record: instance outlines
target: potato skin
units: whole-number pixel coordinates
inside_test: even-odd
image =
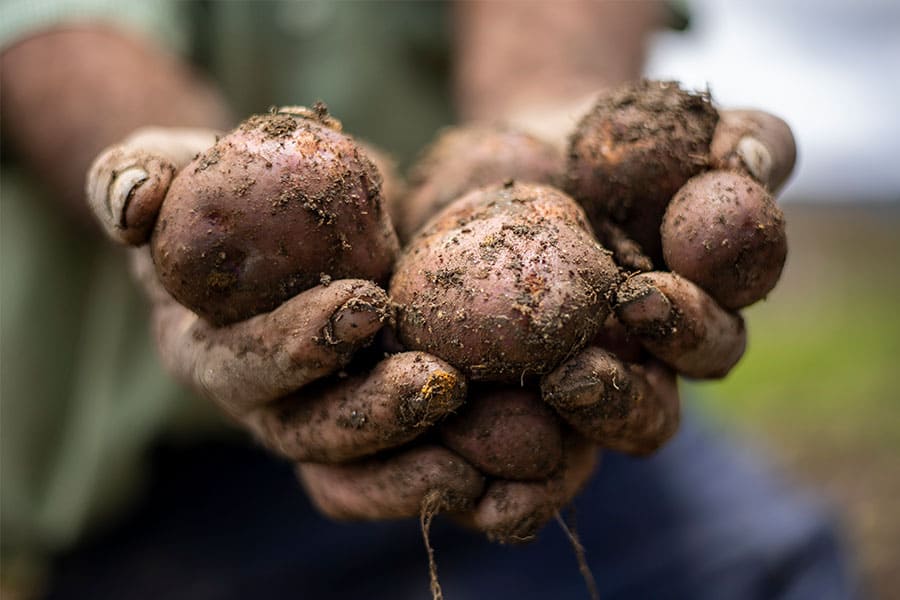
[[[395,224],[402,240],[407,240],[435,214],[460,196],[476,188],[513,179],[522,182],[554,184],[561,179],[564,168],[563,156],[555,147],[525,132],[503,126],[472,125],[444,129],[424,151],[410,172],[410,190],[402,212]]]
[[[433,218],[408,244],[397,263],[390,290],[391,298],[399,304],[397,328],[399,339],[407,348],[426,351],[447,360],[474,380],[515,381],[550,371],[565,358],[585,345],[597,332],[610,310],[610,300],[620,277],[610,254],[592,236],[583,211],[563,192],[547,186],[511,183],[478,189],[461,198]]]
[[[441,438],[443,443],[485,474],[510,480],[536,480],[548,477],[559,468],[562,458],[562,432],[558,421],[553,412],[542,402],[539,394],[531,388],[480,386],[470,391],[466,405],[461,412],[441,425]]]
[[[723,306],[730,309],[740,309],[763,298],[776,286],[788,253],[783,213],[765,189],[748,176],[737,172],[713,171],[694,177],[680,190],[669,205],[661,228],[664,258],[670,269],[699,285]]]
[[[324,278],[360,278],[385,283],[398,250],[398,241],[382,203],[381,178],[376,168],[351,138],[341,133],[333,120],[324,115],[319,119],[284,113],[251,117],[188,165],[173,181],[151,238],[152,255],[162,284],[181,303],[216,325],[238,321],[271,310],[292,296],[319,283]]]
[[[570,139],[565,188],[585,209],[596,230],[602,218],[608,217],[621,226],[654,261],[660,258],[659,227],[668,201],[683,184],[706,167],[709,149],[718,117],[707,94],[695,94],[681,90],[676,82],[642,80],[616,88],[601,96],[590,112],[582,118]]]

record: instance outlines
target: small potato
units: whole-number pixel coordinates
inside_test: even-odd
[[[571,502],[589,478],[597,463],[598,454],[595,445],[575,435],[569,435],[564,442],[563,457],[560,468],[550,477],[541,481],[512,481],[500,479],[490,482],[473,512],[460,516],[459,520],[464,524],[484,532],[490,540],[504,544],[526,543],[534,540],[538,531],[559,510]]]
[[[767,191],[746,174],[723,171],[712,171],[693,178],[674,197],[665,215],[661,231],[665,262],[671,270],[696,283],[727,309],[737,309],[747,306],[765,297],[775,286],[780,276],[787,254],[787,244],[783,214]]]
[[[594,240],[582,210],[569,197],[552,187],[512,183],[474,190],[437,215],[409,243],[398,261],[390,289],[391,298],[399,305],[397,331],[400,341],[408,348],[429,352],[450,362],[474,380],[515,381],[549,371],[592,339],[610,312],[610,302],[620,275],[609,253]]]
[[[215,325],[228,324],[271,310],[286,300],[324,280],[356,278],[385,283],[398,250],[398,241],[382,202],[381,177],[376,168],[354,140],[340,132],[340,125],[320,107],[315,111],[296,109],[251,117],[184,168],[173,181],[161,209],[151,240],[152,256],[162,284],[181,303]]]
[[[529,388],[488,386],[471,390],[462,412],[441,425],[441,436],[443,443],[485,474],[510,480],[534,480],[548,477],[559,467],[562,457],[562,432],[554,413],[542,402],[539,393]]]
[[[616,88],[601,96],[591,111],[581,120],[570,140],[565,190],[581,203],[597,231],[603,218],[610,218],[620,225],[651,259],[657,260],[660,256],[659,227],[669,199],[690,178],[706,168],[710,144],[719,117],[706,94],[696,94],[681,90],[676,82],[642,80]]]
[[[560,179],[563,171],[563,158],[558,150],[551,145],[527,133],[506,127],[475,125],[471,126],[447,128],[427,147],[411,170],[409,195],[404,205],[404,211],[394,223],[402,240],[407,240],[431,217],[460,196],[476,188],[513,179],[523,182],[544,183],[551,184]]]

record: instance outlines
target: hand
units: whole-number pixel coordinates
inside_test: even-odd
[[[677,431],[680,405],[675,373],[694,378],[724,377],[741,357],[747,341],[744,323],[739,315],[721,307],[709,294],[676,273],[650,270],[653,264],[617,226],[610,224],[599,233],[623,268],[633,271],[620,288],[615,303],[615,312],[592,345],[542,378],[540,389],[544,401],[555,410],[557,416],[531,411],[527,437],[515,427],[515,414],[507,414],[498,435],[495,415],[479,407],[497,405],[510,390],[471,395],[461,412],[441,426],[443,443],[493,478],[473,508],[456,516],[461,522],[485,532],[493,539],[508,542],[527,541],[557,510],[569,503],[589,477],[595,463],[597,447],[638,455],[650,454],[660,448]],[[768,114],[745,111],[723,115],[723,126],[715,135],[711,165],[742,168],[773,188],[783,182],[793,166],[793,140]],[[341,500],[318,493],[314,482],[306,483],[322,506],[343,506],[335,516],[377,518],[382,509],[374,507],[370,497],[379,480],[391,477],[391,466],[381,462],[358,465],[340,475],[342,490]],[[559,461],[549,474],[519,479],[494,471],[489,458],[498,454],[508,462],[526,452],[514,444],[517,432],[523,439],[554,438],[561,447]],[[449,429],[479,432],[475,442],[446,435]],[[419,493],[407,503],[407,514],[415,514]],[[551,454],[552,444],[545,444],[543,455]]]
[[[160,285],[146,246],[133,250],[133,269],[152,302],[152,317],[159,353],[168,371],[213,402],[275,452],[301,464],[302,477],[325,513],[384,518],[417,514],[426,493],[438,486],[450,507],[470,507],[482,492],[483,476],[449,450],[424,446],[370,460],[383,466],[381,471],[406,474],[362,514],[342,509],[338,499],[350,493],[338,475],[348,469],[361,469],[362,462],[344,468],[327,465],[357,460],[411,441],[462,404],[466,387],[463,377],[444,361],[420,352],[400,352],[346,377],[341,372],[392,318],[387,294],[371,281],[337,280],[300,293],[271,312],[223,327],[214,327],[174,300]],[[105,230],[118,241],[138,247],[147,241],[171,180],[193,157],[215,141],[215,131],[142,129],[100,155],[88,173],[88,201]],[[405,465],[420,464],[418,480]],[[368,478],[355,476],[350,483],[358,485]]]

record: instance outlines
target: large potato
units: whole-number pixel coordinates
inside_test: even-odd
[[[548,186],[509,183],[478,189],[459,199],[433,218],[409,243],[397,264],[389,293],[400,306],[396,331],[405,347],[429,352],[443,358],[476,380],[518,381],[527,376],[546,373],[594,337],[610,311],[609,305],[620,275],[610,255],[594,238],[583,211],[565,194]]]
[[[397,239],[382,201],[381,178],[376,168],[352,138],[340,132],[340,125],[323,112],[297,110],[251,117],[188,165],[173,181],[160,213],[151,241],[153,259],[162,284],[177,300],[214,324],[234,322],[273,309],[287,299],[323,280],[345,278],[369,279],[385,284],[398,249]]]

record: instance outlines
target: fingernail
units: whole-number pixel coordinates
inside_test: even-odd
[[[771,180],[773,164],[772,156],[767,146],[753,136],[745,136],[739,140],[736,148],[736,152],[751,175],[758,181],[769,187]]]
[[[375,306],[359,298],[353,298],[340,307],[331,317],[324,333],[326,341],[331,344],[346,343],[355,343],[373,335],[381,328],[383,321],[382,312]]]
[[[111,218],[118,227],[126,228],[126,213],[130,199],[135,188],[143,183],[148,179],[149,175],[145,169],[135,166],[126,169],[118,173],[112,182],[108,194],[108,206]]]
[[[669,321],[672,316],[672,306],[668,299],[654,286],[641,282],[637,285],[629,286],[627,281],[619,291],[616,312],[617,316],[626,326],[635,327],[644,327],[663,324]]]

